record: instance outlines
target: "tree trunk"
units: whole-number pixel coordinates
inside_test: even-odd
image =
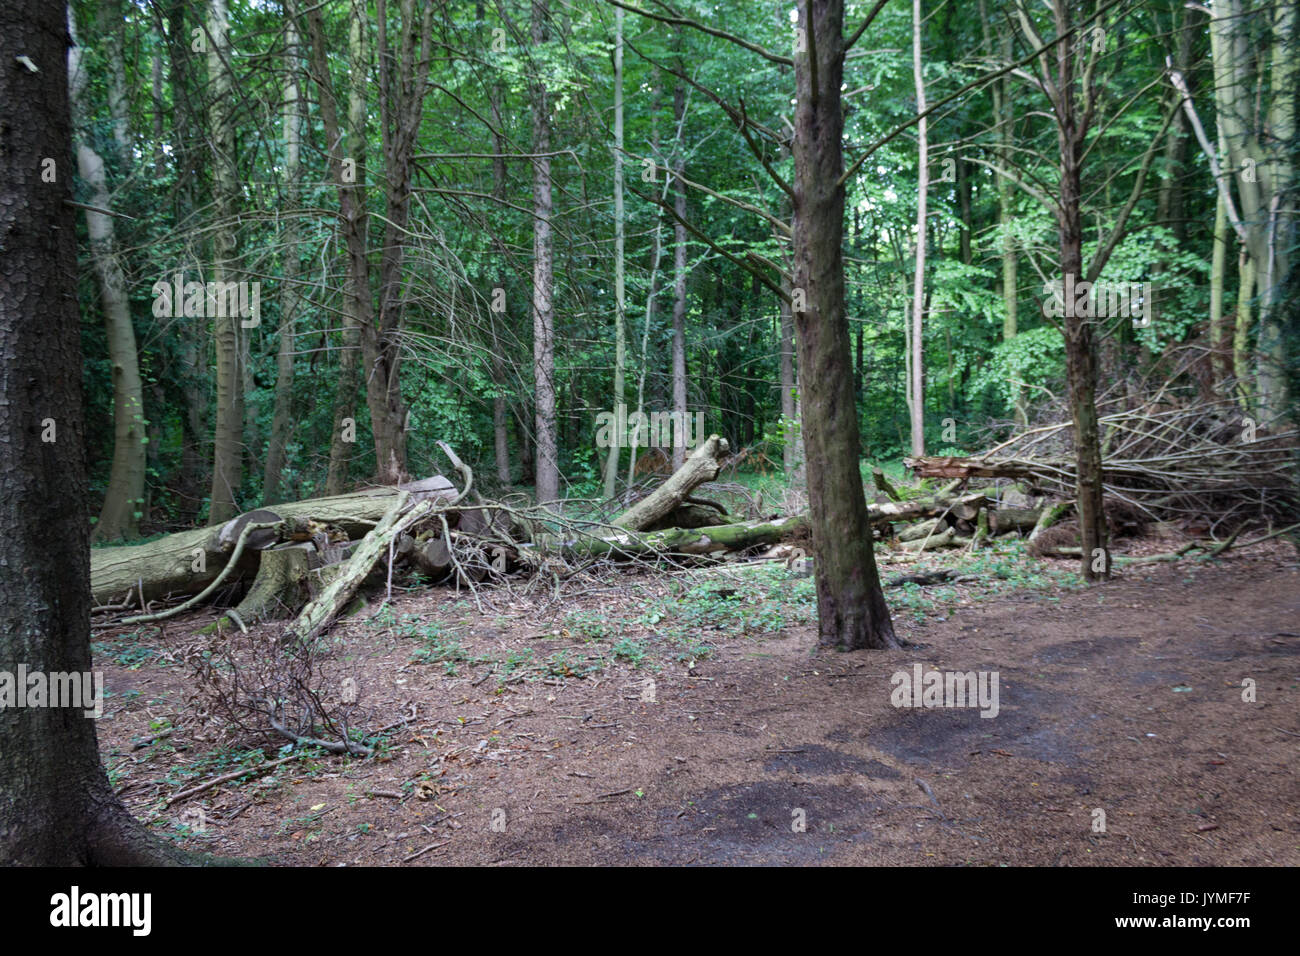
[[[1291,257],[1297,241],[1297,200],[1294,180],[1295,118],[1298,68],[1295,29],[1297,14],[1294,2],[1277,0],[1272,8],[1270,85],[1272,94],[1264,140],[1267,144],[1265,169],[1269,192],[1263,247],[1261,323],[1258,338],[1258,407],[1263,425],[1274,429],[1293,417],[1288,378],[1288,346],[1283,331]]]
[[[820,644],[844,649],[898,647],[877,573],[858,463],[860,436],[854,401],[841,246],[845,198],[843,183],[841,88],[843,69],[843,0],[810,0],[799,9],[799,28],[806,30],[806,51],[795,55],[796,87],[793,242],[795,271],[794,290],[804,295],[806,308],[795,310],[804,441],[807,449],[807,482],[815,562]]]
[[[1210,281],[1210,308],[1209,331],[1212,387],[1217,391],[1231,377],[1231,348],[1227,341],[1227,332],[1223,306],[1229,232],[1226,206],[1222,193],[1216,192],[1216,213],[1212,241],[1213,245]]]
[[[614,217],[615,221],[614,262],[616,346],[612,411],[616,414],[624,399],[627,338],[625,309],[624,212],[623,156],[624,136],[623,79],[623,37],[624,9],[615,8],[616,37],[613,55],[614,83]],[[611,499],[615,497],[621,443],[615,442],[610,444],[605,471],[605,498]]]
[[[500,289],[504,300],[500,311],[490,307],[489,314],[493,332],[493,346],[491,362],[493,382],[496,390],[493,401],[494,439],[495,462],[498,482],[503,488],[511,485],[509,445],[509,409],[505,392],[507,383],[501,341],[502,333],[511,330],[510,298],[507,294],[508,260],[505,247],[499,235],[494,235],[499,270],[496,288]],[[494,126],[493,135],[494,150],[493,169],[493,197],[504,207],[506,200],[506,160],[507,141],[502,133],[501,91],[499,86],[494,86],[491,93],[491,106]]]
[[[672,383],[673,411],[683,423],[687,414],[687,385],[685,323],[687,303],[687,233],[683,223],[687,210],[686,188],[683,180],[685,165],[684,147],[678,142],[673,164],[675,225],[674,234],[674,300],[672,324]],[[680,83],[673,89],[674,120],[680,130],[684,123],[685,109],[685,89]],[[675,444],[672,453],[673,468],[679,468],[686,458],[686,449]]]
[[[387,0],[376,0],[376,15],[380,88],[379,109],[385,163],[386,205],[384,242],[380,253],[377,315],[375,321],[361,326],[361,341],[366,371],[365,380],[375,448],[378,480],[384,483],[402,482],[407,476],[407,409],[401,392],[400,376],[404,319],[402,284],[404,252],[410,236],[408,226],[412,193],[412,168],[423,112],[431,55],[432,5],[424,4],[418,14],[412,0],[400,1],[401,29],[398,49],[388,47]]]
[[[92,537],[96,542],[138,537],[138,519],[143,506],[146,471],[146,424],[136,342],[122,265],[119,260],[112,217],[87,209],[85,214],[91,254],[99,285],[114,392],[114,437],[112,467],[103,505]],[[90,190],[90,204],[107,210],[112,202],[102,158],[84,140],[76,146],[78,171]],[[68,57],[69,81],[73,112],[81,124],[92,119],[85,94],[88,79],[80,46],[73,46]]]
[[[238,245],[236,235],[236,209],[240,189],[235,159],[234,91],[227,0],[208,0],[208,77],[212,93],[208,109],[213,158],[213,193],[215,222],[213,281],[228,282],[234,274],[231,265]],[[240,337],[240,318],[235,310],[221,309],[225,314],[212,317],[216,355],[216,420],[214,428],[214,462],[210,499],[209,524],[223,523],[238,512],[237,495],[242,483],[244,390]]]
[[[0,59],[10,67],[0,71],[0,128],[6,129],[4,150],[0,150],[0,235],[5,236],[5,268],[0,271],[0,352],[5,358],[0,378],[0,528],[0,671],[90,676],[92,667],[89,636],[89,535],[83,511],[68,504],[87,500],[81,379],[80,325],[74,288],[77,274],[71,167],[72,153],[67,64],[69,37],[66,7],[43,0],[13,0],[0,6]],[[95,723],[83,714],[95,705],[70,707],[65,705],[8,707],[0,724],[0,862],[10,866],[153,865],[184,862],[182,852],[155,839],[127,813],[113,792],[99,759]],[[37,71],[20,68],[19,56],[37,65]],[[54,180],[44,181],[52,159]]]
[[[682,467],[674,471],[673,475],[651,494],[626,511],[613,522],[617,526],[633,530],[642,530],[654,524],[677,508],[682,502],[698,485],[716,478],[721,468],[721,458],[728,452],[728,443],[717,435],[712,435],[695,449]]]
[[[307,518],[340,528],[354,538],[362,536],[385,514],[395,497],[403,491],[422,496],[449,497],[455,493],[449,481],[436,477],[398,486],[381,486],[339,496],[278,504],[273,511],[246,513],[218,528],[201,528],[172,534],[143,544],[95,549],[90,559],[92,596],[97,604],[119,603],[129,591],[133,601],[150,600],[197,593],[213,581],[228,561],[232,531],[251,515],[288,520]],[[256,568],[255,550],[249,553],[249,571]]]
[[[918,196],[915,261],[912,300],[910,391],[911,454],[920,458],[925,452],[925,415],[923,333],[925,274],[927,235],[927,206],[929,181],[927,119],[923,117],[918,121]],[[913,0],[913,73],[918,115],[926,111],[926,102],[921,53],[922,25],[920,0]]]
[[[559,481],[554,370],[553,250],[551,233],[552,189],[550,166],[550,134],[549,95],[544,80],[537,80],[533,97],[533,207],[534,241],[533,298],[535,414],[536,445],[535,496],[538,502],[552,502],[559,499]],[[535,49],[539,50],[548,40],[549,0],[532,0],[531,17],[531,37]]]
[[[1077,490],[1076,505],[1079,517],[1082,550],[1081,571],[1085,580],[1110,577],[1110,560],[1103,504],[1102,459],[1095,398],[1097,379],[1096,321],[1091,317],[1092,309],[1065,308],[1064,326],[1069,400],[1074,427]],[[1073,35],[1069,0],[1055,0],[1056,36],[1066,38],[1057,45],[1056,109],[1060,170],[1058,220],[1060,268],[1066,284],[1085,279],[1082,260],[1083,232],[1081,213],[1081,168],[1087,128],[1075,105],[1076,39]]]
[[[346,282],[343,338],[335,397],[330,457],[325,493],[340,494],[346,482],[348,462],[356,439],[356,380],[362,328],[371,325],[373,315],[367,254],[368,216],[364,195],[366,177],[365,150],[366,89],[369,76],[369,58],[364,3],[353,0],[349,42],[350,90],[346,151],[342,139],[328,60],[320,6],[313,4],[305,11],[312,78],[319,92],[319,107],[326,140],[331,176],[338,187],[340,216],[346,254]]]
[[[299,158],[302,126],[302,107],[298,82],[300,53],[291,0],[286,0],[286,21],[285,82],[283,96],[283,120],[285,148],[286,217],[284,231],[282,270],[281,321],[278,334],[277,369],[273,414],[263,481],[263,503],[274,503],[282,498],[281,480],[292,426],[293,384],[295,339],[294,328],[301,298],[298,287],[301,234],[298,205]]]

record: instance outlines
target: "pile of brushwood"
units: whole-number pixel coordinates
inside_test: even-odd
[[[1103,459],[1103,480],[1107,517],[1113,537],[1155,522],[1171,524],[1206,539],[1174,557],[1197,551],[1223,553],[1245,529],[1260,528],[1267,534],[1250,543],[1284,535],[1295,543],[1300,514],[1300,432],[1287,426],[1266,431],[1241,411],[1233,399],[1185,398],[1163,389],[1141,403],[1126,402],[1099,417]],[[1071,424],[1068,420],[1044,423],[1022,430],[982,454],[966,457],[933,457],[907,460],[907,465],[922,478],[1018,481],[1045,502],[1044,519],[1049,525],[1067,512],[1077,484]],[[1077,546],[1039,547],[1039,554],[1077,556]],[[1065,537],[1049,536],[1043,540],[1064,541]]]

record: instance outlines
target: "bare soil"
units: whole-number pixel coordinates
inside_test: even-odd
[[[690,662],[676,648],[653,645],[639,666],[610,659],[591,676],[509,669],[531,649],[571,651],[576,662],[593,647],[555,622],[535,619],[529,602],[460,630],[470,663],[421,663],[412,639],[354,617],[334,629],[376,728],[416,713],[379,756],[368,760],[328,757],[290,761],[267,774],[222,785],[164,808],[166,798],[235,766],[191,694],[189,671],[175,660],[210,616],[172,623],[124,658],[121,633],[97,637],[130,665],[99,659],[111,696],[98,727],[104,760],[129,808],[190,848],[293,865],[657,864],[1078,865],[1300,865],[1300,571],[1290,548],[1265,545],[1215,561],[1141,566],[1089,590],[1020,592],[954,605],[921,627],[900,613],[899,630],[914,646],[900,652],[818,652],[814,627],[805,625],[762,636],[712,634],[713,657]],[[895,708],[890,676],[917,663],[949,671],[997,671],[1001,712],[990,720],[972,708]],[[450,591],[432,589],[395,598],[393,612],[453,626],[467,617]],[[648,577],[582,603],[613,623],[638,617],[655,580]],[[172,733],[136,750],[132,742],[163,727]]]

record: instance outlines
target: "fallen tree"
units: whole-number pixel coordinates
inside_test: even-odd
[[[294,617],[285,634],[305,642],[324,632],[347,608],[366,582],[384,574],[390,591],[395,564],[419,571],[432,582],[448,579],[474,586],[490,575],[552,571],[565,575],[586,562],[708,558],[747,554],[784,543],[806,543],[811,535],[806,513],[732,521],[721,505],[691,496],[695,489],[719,475],[728,443],[712,435],[663,484],[608,523],[490,501],[463,502],[473,483],[472,473],[445,444],[443,450],[465,479],[460,492],[442,475],[392,488],[369,489],[342,496],[283,504],[242,514],[223,526],[182,533],[137,546],[102,550],[97,566],[97,596],[109,601],[131,588],[136,602],[191,596],[166,610],[119,618],[116,623],[142,623],[174,616],[238,584],[243,597],[223,618],[243,629],[253,622]],[[968,543],[977,528],[981,536],[1031,528],[1038,522],[1038,511],[1011,509],[1003,519],[985,517],[993,503],[983,490],[965,494],[891,500],[867,506],[873,533],[883,541],[895,540],[895,527],[923,519],[923,531],[903,532],[904,548],[923,549]],[[122,610],[127,601],[101,608],[101,612]]]
[[[322,525],[337,527],[352,537],[360,537],[382,518],[397,496],[404,492],[419,497],[453,497],[456,489],[447,479],[438,476],[393,487],[379,486],[343,495],[286,503],[240,515],[223,525],[175,533],[143,544],[92,549],[91,556],[91,587],[95,604],[107,605],[133,602],[143,609],[148,601],[197,593],[217,579],[228,560],[241,527],[251,521],[311,519]],[[240,576],[257,572],[257,551],[269,546],[269,542],[250,549]]]

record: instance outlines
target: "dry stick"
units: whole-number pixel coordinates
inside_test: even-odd
[[[251,768],[246,768],[221,775],[200,785],[176,794],[168,799],[164,805],[164,809],[168,808],[176,802],[212,788],[221,784],[249,774],[260,775],[273,768],[289,761],[303,757],[304,753],[297,753],[272,761],[263,763]]]
[[[283,524],[283,521],[255,523],[251,522],[245,525],[241,532],[232,555],[218,576],[207,588],[184,603],[173,608],[152,614],[139,615],[123,619],[118,623],[124,625],[142,623],[166,619],[175,616],[202,601],[219,588],[235,567],[241,556],[249,535],[254,531],[275,528]],[[141,581],[141,593],[143,596],[143,586]]]
[[[408,863],[431,851],[447,845],[452,841],[444,841],[432,844],[402,859],[402,863]]]

